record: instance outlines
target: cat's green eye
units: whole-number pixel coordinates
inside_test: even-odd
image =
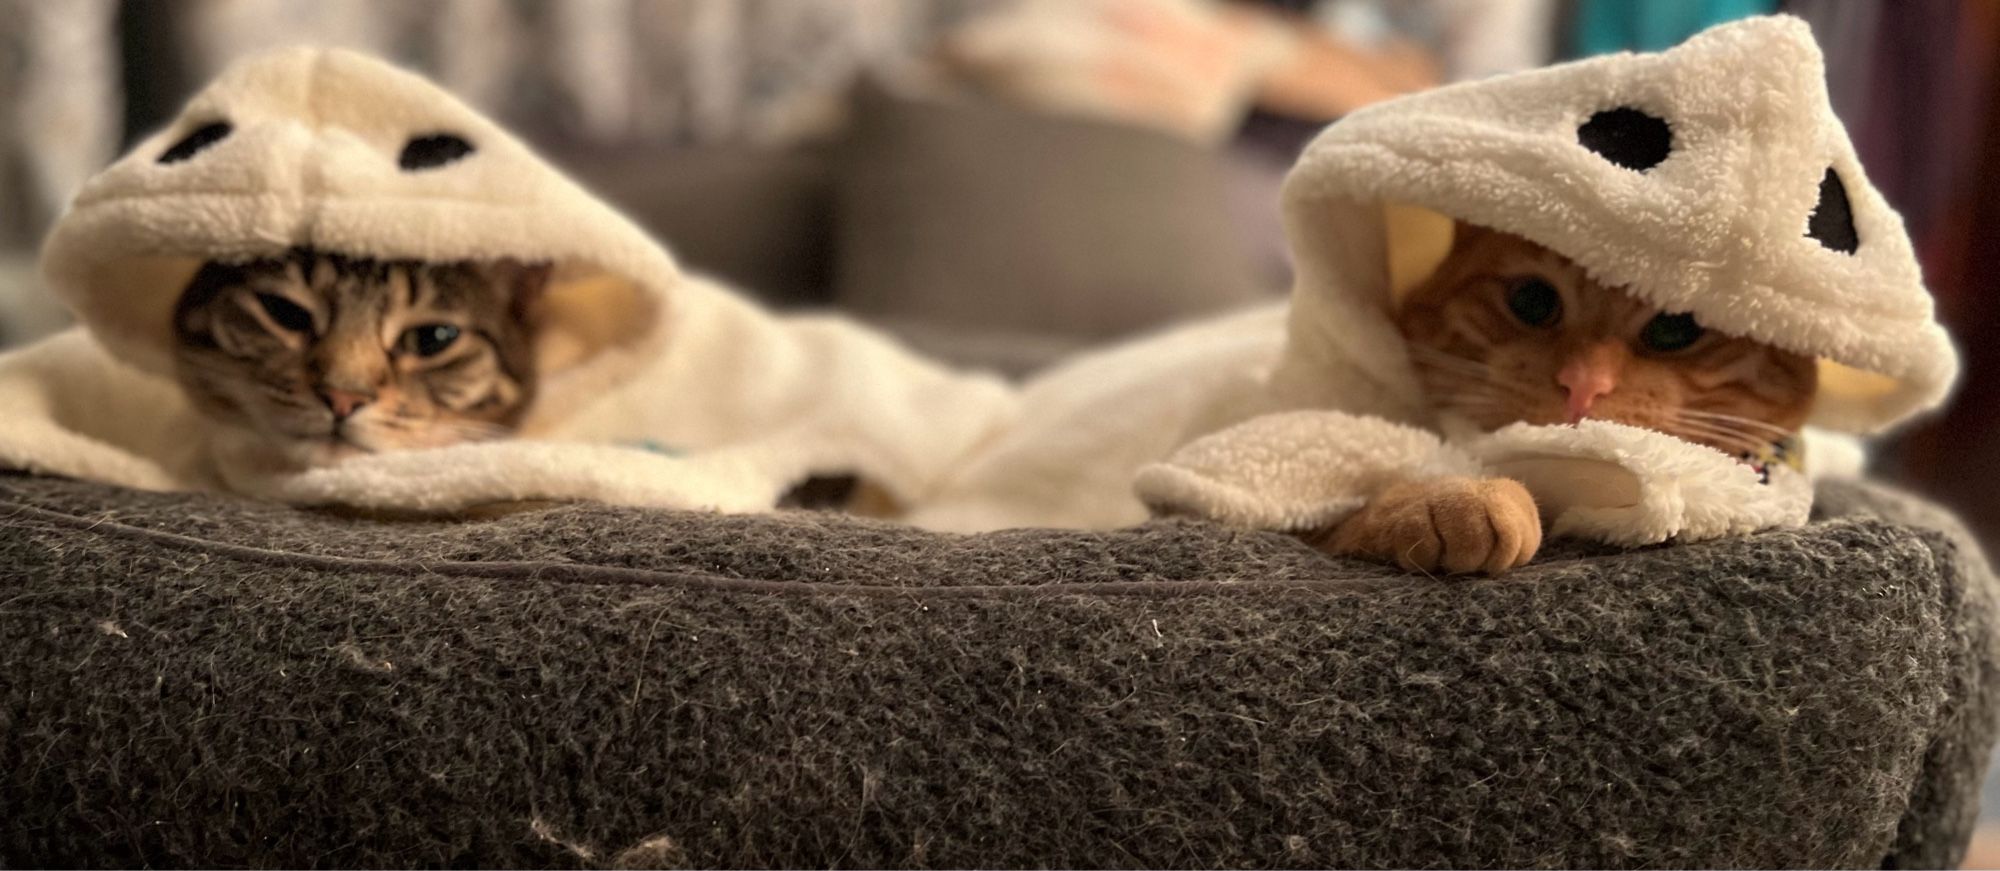
[[[458,327],[444,324],[427,324],[407,329],[401,337],[401,343],[408,352],[424,357],[431,357],[443,352],[455,343],[462,333]]]
[[[1552,325],[1560,318],[1562,306],[1560,295],[1552,285],[1541,279],[1530,278],[1515,282],[1508,291],[1506,303],[1510,311],[1521,323],[1533,327],[1542,327]]]
[[[314,326],[311,314],[304,308],[281,296],[267,293],[257,293],[256,298],[259,305],[270,318],[281,327],[289,331],[303,333],[310,332]]]
[[[1640,339],[1647,350],[1658,352],[1672,352],[1686,349],[1696,343],[1705,333],[1705,329],[1698,324],[1692,314],[1663,314],[1655,316],[1642,329]]]

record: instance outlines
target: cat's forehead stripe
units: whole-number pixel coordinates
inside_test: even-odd
[[[400,286],[401,292],[400,296],[406,301],[406,307],[412,309],[418,307],[428,281],[424,276],[413,274],[413,270],[401,269],[393,270],[394,279]]]
[[[340,278],[338,271],[329,258],[322,257],[315,259],[310,284],[315,287],[326,287],[335,283]]]

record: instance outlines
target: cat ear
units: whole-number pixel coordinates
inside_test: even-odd
[[[175,310],[176,330],[189,334],[205,333],[210,329],[212,318],[208,305],[225,290],[242,285],[248,280],[247,269],[241,265],[222,262],[207,262],[200,267],[186,284]]]
[[[546,262],[528,263],[507,259],[488,264],[486,268],[488,280],[505,292],[511,316],[520,322],[532,324],[538,319],[553,270],[552,264]]]
[[[1458,253],[1470,247],[1478,241],[1492,235],[1495,231],[1484,226],[1459,220],[1454,222],[1454,230],[1451,248],[1452,253]]]

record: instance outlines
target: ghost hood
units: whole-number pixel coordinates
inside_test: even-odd
[[[994,377],[952,370],[916,356],[871,330],[836,316],[776,316],[716,283],[681,273],[665,247],[547,164],[508,133],[419,76],[352,52],[308,48],[281,51],[239,62],[196,96],[172,123],[90,181],[55,227],[42,252],[46,280],[80,317],[80,329],[0,359],[0,464],[158,489],[220,486],[282,501],[447,510],[491,500],[584,498],[673,507],[759,510],[811,474],[854,474],[907,505],[922,500],[935,477],[1012,411],[1013,391]],[[174,307],[202,262],[274,257],[301,247],[350,256],[439,262],[508,259],[553,265],[533,320],[540,387],[516,440],[359,456],[308,471],[259,465],[217,439],[207,440],[172,379]]]
[[[1661,54],[1607,56],[1419,94],[1371,107],[1332,125],[1306,149],[1283,191],[1285,218],[1298,269],[1286,350],[1273,383],[1293,404],[1312,405],[1329,389],[1329,374],[1358,370],[1384,398],[1404,397],[1404,418],[1419,416],[1407,403],[1422,395],[1385,312],[1396,295],[1419,284],[1451,249],[1453,219],[1512,232],[1572,259],[1600,282],[1625,289],[1664,311],[1693,313],[1704,326],[1821,359],[1821,390],[1811,423],[1856,434],[1877,431],[1942,403],[1957,372],[1956,354],[1935,316],[1903,223],[1868,180],[1827,98],[1822,57],[1803,21],[1780,15],[1721,25]]]
[[[1806,522],[1815,478],[1858,473],[1862,453],[1851,435],[1880,431],[1942,402],[1957,372],[1956,354],[1935,316],[1900,218],[1869,183],[1827,98],[1822,59],[1803,22],[1770,16],[1718,26],[1663,54],[1610,56],[1440,89],[1380,104],[1333,124],[1308,146],[1286,183],[1282,204],[1298,270],[1281,351],[1266,384],[1267,408],[1280,409],[1201,436],[1137,474],[1136,492],[1155,512],[1191,514],[1256,528],[1311,530],[1339,523],[1392,481],[1452,474],[1513,477],[1533,494],[1551,533],[1625,545],[1708,538]],[[1651,430],[1600,421],[1548,428],[1517,423],[1489,434],[1432,431],[1438,424],[1391,317],[1400,296],[1428,279],[1451,250],[1457,221],[1511,232],[1566,256],[1604,285],[1619,287],[1664,311],[1692,313],[1703,326],[1818,358],[1822,378],[1802,450],[1790,438],[1736,457]]]
[[[600,386],[626,376],[654,342],[682,278],[670,256],[642,231],[546,164],[521,142],[423,78],[349,51],[297,48],[236,64],[191,101],[177,119],[86,184],[44,245],[43,266],[48,282],[111,353],[143,370],[168,371],[173,340],[171,313],[180,292],[203,260],[238,260],[276,256],[295,246],[364,257],[445,261],[507,258],[555,263],[537,350],[550,397],[567,397],[588,378]]]

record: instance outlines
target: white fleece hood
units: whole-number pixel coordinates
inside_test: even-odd
[[[351,51],[296,48],[238,63],[192,99],[177,119],[85,184],[44,245],[43,268],[50,285],[106,348],[134,367],[169,372],[174,339],[170,312],[202,261],[272,257],[298,246],[376,259],[549,261],[555,263],[537,355],[549,397],[585,396],[571,385],[602,387],[627,375],[661,337],[662,313],[685,280],[666,251],[630,222],[539,159],[529,148],[443,90],[415,75]]]
[[[1012,392],[994,378],[953,372],[912,355],[873,332],[835,317],[776,317],[713,283],[683,274],[665,248],[490,121],[423,78],[351,51],[299,48],[242,60],[193,98],[177,119],[90,181],[55,227],[42,252],[47,282],[81,320],[80,329],[0,359],[0,401],[14,413],[0,424],[0,461],[37,470],[163,489],[219,485],[285,501],[446,510],[492,500],[592,498],[631,503],[744,510],[768,508],[787,487],[812,474],[855,473],[907,503],[920,502],[936,477],[1012,412]],[[172,310],[201,263],[275,257],[300,247],[357,257],[440,262],[505,259],[555,264],[534,336],[541,385],[521,427],[525,440],[363,456],[300,473],[238,468],[229,456],[199,456],[201,426],[172,381]]]
[[[1337,523],[1393,480],[1439,474],[1502,475],[1526,483],[1555,533],[1621,544],[1697,539],[1805,522],[1811,506],[1811,475],[1857,471],[1852,443],[1817,437],[1801,462],[1797,445],[1782,442],[1763,455],[1739,458],[1653,431],[1596,420],[1566,427],[1510,426],[1493,433],[1439,437],[1421,428],[1438,423],[1390,314],[1401,295],[1424,282],[1451,250],[1455,220],[1515,233],[1568,258],[1596,279],[1672,313],[1691,312],[1703,326],[1818,358],[1822,373],[1811,424],[1852,434],[1878,431],[1941,403],[1957,373],[1956,353],[1934,315],[1902,221],[1869,183],[1827,98],[1822,58],[1804,22],[1780,15],[1717,26],[1664,53],[1604,57],[1449,87],[1379,104],[1332,125],[1310,144],[1287,180],[1283,207],[1298,268],[1284,347],[1267,385],[1273,407],[1306,410],[1261,416],[1196,440],[1138,475],[1137,493],[1157,511],[1198,515],[1252,527],[1306,531]]]
[[[1804,21],[1776,15],[1719,25],[1664,53],[1606,56],[1417,94],[1365,109],[1327,128],[1305,151],[1284,187],[1284,211],[1299,274],[1292,302],[1290,340],[1275,384],[1305,401],[1324,391],[1325,373],[1359,368],[1393,395],[1418,396],[1414,375],[1384,312],[1391,297],[1420,283],[1450,251],[1453,218],[1523,236],[1574,261],[1599,282],[1624,289],[1664,311],[1693,313],[1703,326],[1821,359],[1821,389],[1810,423],[1840,432],[1873,433],[1942,403],[1957,373],[1956,353],[1937,321],[1902,220],[1869,182],[1827,97],[1823,59]]]
[[[1821,58],[1804,23],[1786,16],[1723,24],[1666,53],[1605,57],[1438,89],[1382,103],[1330,125],[1306,150],[1289,177],[1282,200],[1298,274],[1289,307],[1180,329],[1061,368],[1025,386],[1021,420],[974,459],[930,511],[935,524],[963,528],[1052,523],[1109,527],[1155,513],[1191,515],[1249,528],[1306,531],[1335,525],[1394,481],[1437,475],[1498,475],[1524,482],[1552,531],[1626,545],[1727,535],[1806,521],[1814,476],[1858,473],[1862,455],[1849,433],[1873,433],[1941,403],[1956,373],[1956,354],[1935,318],[1901,221],[1870,184],[1827,100]],[[1445,435],[1390,315],[1398,293],[1422,283],[1450,250],[1455,219],[1521,235],[1579,263],[1599,282],[1624,288],[1667,312],[1692,312],[1703,325],[1820,358],[1823,375],[1803,458],[1790,442],[1738,458],[1661,433],[1608,422]]]

